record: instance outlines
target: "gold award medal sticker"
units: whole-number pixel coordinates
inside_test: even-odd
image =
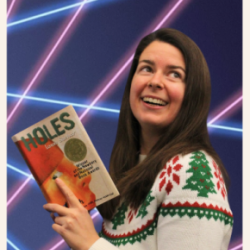
[[[84,159],[87,153],[87,149],[85,144],[84,143],[84,142],[79,139],[75,138],[72,138],[67,141],[64,147],[64,151],[67,157],[72,161],[76,162],[80,161]]]

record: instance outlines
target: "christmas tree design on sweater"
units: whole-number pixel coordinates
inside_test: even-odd
[[[193,191],[198,191],[198,195],[196,196],[204,197],[208,197],[209,192],[210,193],[215,193],[216,195],[215,187],[214,189],[215,186],[212,180],[213,176],[212,174],[212,170],[209,165],[207,160],[205,154],[199,151],[195,151],[197,152],[193,152],[191,158],[190,156],[191,161],[189,162],[190,168],[185,172],[189,173],[193,173],[191,174],[193,175],[186,180],[186,185],[182,188],[185,189],[190,189]]]
[[[152,202],[155,198],[156,197],[152,196],[151,197],[152,191],[151,189],[147,196],[145,200],[142,204],[140,208],[137,216],[135,217],[137,218],[141,216],[141,218],[142,218],[148,214],[147,208],[150,206],[151,200]]]
[[[117,226],[122,225],[123,225],[126,217],[125,218],[125,213],[126,213],[128,209],[128,205],[127,207],[124,202],[123,202],[121,206],[118,209],[118,210],[115,215],[113,219],[112,220],[113,225],[113,229],[117,229]]]

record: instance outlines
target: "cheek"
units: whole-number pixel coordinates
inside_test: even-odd
[[[142,92],[141,85],[137,83],[139,82],[134,82],[134,79],[131,84],[130,94],[129,98],[130,106],[132,112],[136,119],[138,119],[138,115],[140,98]]]
[[[171,90],[171,98],[172,102],[175,102],[180,104],[180,106],[184,98],[185,90],[185,86],[177,86]]]
[[[133,79],[131,84],[130,93],[130,103],[131,107],[135,105],[136,100],[139,98],[140,94],[140,88],[139,84],[136,83],[135,79]]]
[[[132,87],[131,89],[129,99],[130,107],[132,111],[132,112],[135,116],[136,106],[136,101],[135,103],[136,98],[134,92],[132,91]]]

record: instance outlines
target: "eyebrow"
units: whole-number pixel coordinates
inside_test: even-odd
[[[167,67],[167,68],[172,69],[181,69],[186,75],[186,71],[183,67],[174,65],[170,65],[168,66]],[[155,66],[155,63],[153,61],[149,60],[140,60],[138,64],[142,63],[143,62],[153,66]]]

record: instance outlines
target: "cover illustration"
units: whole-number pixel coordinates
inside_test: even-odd
[[[107,171],[74,109],[71,105],[59,111],[32,126],[13,136],[12,138],[22,155],[39,186],[47,202],[65,205],[66,201],[64,197],[58,188],[54,180],[60,177],[73,192],[79,200],[83,206],[89,210],[119,195],[117,190]]]

